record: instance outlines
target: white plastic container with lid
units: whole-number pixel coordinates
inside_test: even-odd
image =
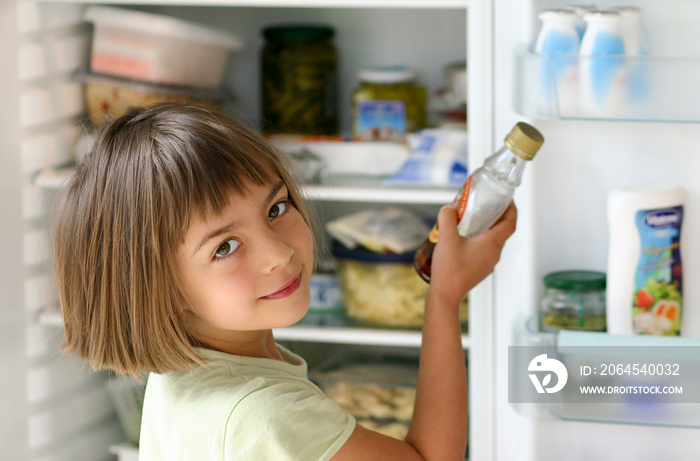
[[[608,199],[608,215],[609,237],[606,302],[607,332],[613,334],[631,334],[678,335],[680,331],[683,305],[682,255],[684,251],[682,234],[683,210],[686,194],[681,187],[669,185],[645,185],[611,190]]]
[[[218,88],[222,80],[229,51],[241,49],[244,43],[233,34],[170,17],[126,9],[101,6],[90,6],[85,13],[85,19],[94,23],[94,32],[90,67],[92,72],[118,76],[152,82],[212,89]]]

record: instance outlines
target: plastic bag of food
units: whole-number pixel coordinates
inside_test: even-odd
[[[401,185],[410,184],[415,185],[442,186],[461,185],[467,180],[467,146],[468,136],[464,129],[449,127],[422,130],[409,138],[411,153],[408,158],[397,172],[384,180],[387,185]]]
[[[430,229],[423,219],[411,212],[402,208],[392,206],[384,208],[364,210],[326,223],[326,228],[329,233],[346,247],[352,249],[360,245],[370,250],[381,253],[385,252],[404,253],[417,249],[425,238]]]

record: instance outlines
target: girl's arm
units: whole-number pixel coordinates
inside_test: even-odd
[[[469,291],[493,271],[506,241],[514,231],[517,214],[515,204],[511,205],[499,221],[487,232],[473,238],[462,238],[456,231],[456,212],[449,206],[443,207],[438,216],[440,234],[433,256],[432,276],[426,302],[415,409],[406,440],[402,441],[373,432],[358,426],[348,440],[332,459],[336,461],[364,459],[383,460],[417,460],[460,461],[464,459],[467,442],[467,376],[462,346],[459,313],[460,302]]]

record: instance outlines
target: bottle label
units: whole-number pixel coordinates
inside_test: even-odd
[[[452,204],[455,208],[457,213],[457,222],[461,221],[466,209],[470,191],[472,176],[469,177],[460,190]],[[433,243],[437,243],[438,237],[438,226],[436,222],[428,236],[428,240]]]
[[[683,217],[683,205],[674,207],[659,209],[641,210],[636,213],[635,222],[639,233],[641,245],[640,258],[635,271],[634,288],[632,303],[633,325],[636,334],[669,335],[680,335],[682,307],[682,267],[680,249],[680,234]]]
[[[406,107],[404,101],[392,100],[371,100],[357,103],[356,133],[360,138],[368,140],[393,140],[400,139],[405,135],[407,127],[407,122]]]
[[[464,184],[460,194],[456,208],[457,212],[457,218],[458,224],[464,215],[467,205],[470,193],[472,177],[471,175]]]

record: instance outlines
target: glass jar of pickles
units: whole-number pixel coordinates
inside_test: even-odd
[[[603,272],[578,270],[550,272],[543,278],[546,290],[541,299],[540,310],[540,327],[541,331],[555,332],[563,329],[597,331],[606,331],[606,307],[605,298],[606,276]]]
[[[338,133],[337,96],[337,53],[332,41],[335,29],[322,25],[281,25],[264,28],[263,33],[266,41],[261,54],[262,105],[263,131],[270,134],[333,135]]]
[[[426,110],[427,94],[425,88],[416,82],[416,72],[403,67],[381,67],[360,72],[358,76],[360,83],[353,93],[353,135],[366,140],[400,140],[409,132],[413,132],[426,127]]]

